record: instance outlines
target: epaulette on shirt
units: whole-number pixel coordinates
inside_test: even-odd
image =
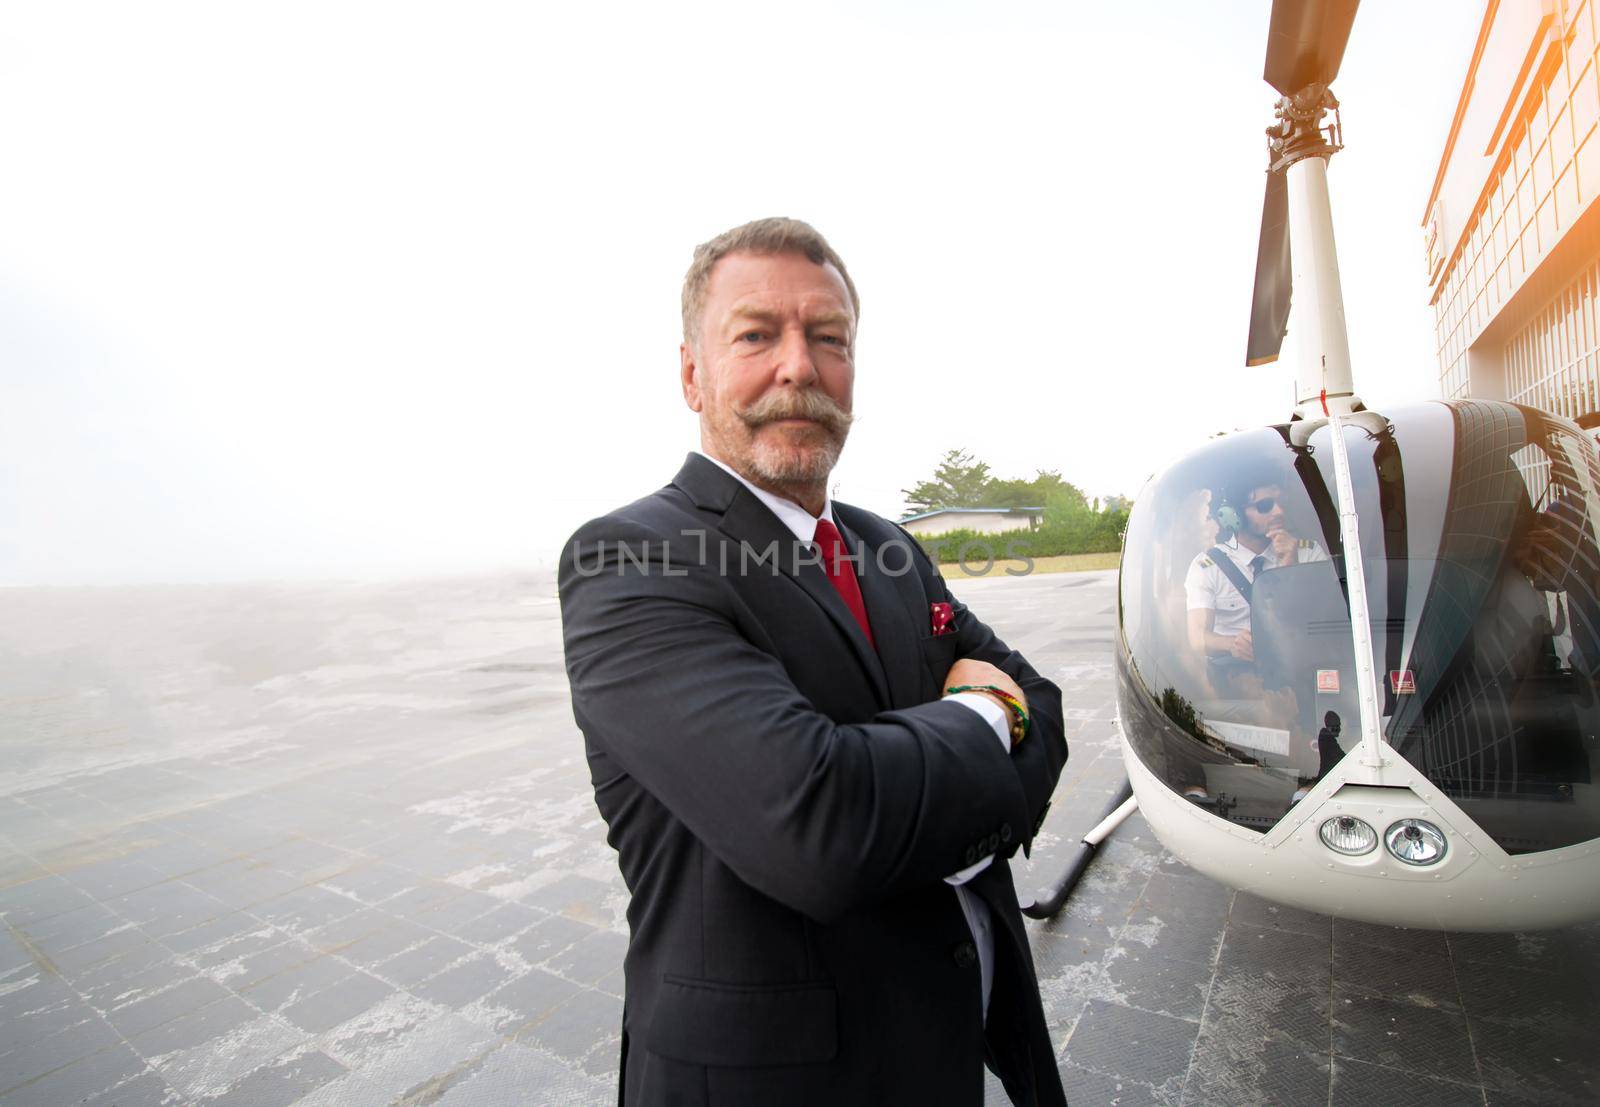
[[[1208,568],[1213,566],[1212,560],[1207,557],[1202,557],[1199,563],[1201,567]]]
[[[1315,547],[1316,544],[1314,539],[1304,538],[1298,539],[1298,548],[1303,549],[1309,549]]]

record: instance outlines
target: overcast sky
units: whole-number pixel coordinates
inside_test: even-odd
[[[854,431],[836,475],[838,497],[890,515],[947,448],[964,447],[1006,477],[1053,468],[1092,494],[1135,493],[1157,464],[1219,430],[1283,420],[1292,402],[1287,373],[1242,365],[1272,92],[1260,79],[1269,2],[1017,3],[342,4],[310,4],[24,4],[0,22],[0,584],[385,575],[547,564],[575,524],[666,483],[698,436],[677,384],[678,287],[694,244],[749,218],[783,213],[812,221],[845,256],[863,298]],[[1357,386],[1371,406],[1394,406],[1438,394],[1419,225],[1483,8],[1471,0],[1367,0],[1338,82],[1348,145],[1329,173]]]

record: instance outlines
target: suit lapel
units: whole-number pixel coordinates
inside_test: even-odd
[[[815,563],[800,564],[797,538],[765,505],[736,480],[710,462],[692,453],[673,483],[687,492],[697,505],[722,512],[719,529],[737,543],[744,543],[747,548],[730,554],[727,572],[771,573],[770,560],[757,565],[756,558],[771,558],[775,552],[779,572],[822,608],[848,642],[857,661],[868,674],[883,707],[893,704],[883,665],[825,572]],[[869,605],[869,620],[874,618]]]

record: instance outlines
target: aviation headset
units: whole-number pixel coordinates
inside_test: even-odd
[[[1264,472],[1252,474],[1246,474],[1242,480],[1236,479],[1214,488],[1211,504],[1211,515],[1223,529],[1236,532],[1240,529],[1242,522],[1240,506],[1249,499],[1251,492],[1258,488],[1282,483],[1282,478],[1275,474]]]
[[[1238,531],[1241,521],[1239,513],[1228,501],[1226,493],[1219,493],[1211,514],[1223,529],[1231,531]]]

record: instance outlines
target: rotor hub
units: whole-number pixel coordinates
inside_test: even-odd
[[[1276,122],[1266,130],[1271,161],[1268,172],[1278,172],[1307,157],[1328,157],[1342,149],[1342,128],[1339,116],[1339,103],[1327,85],[1314,83],[1289,96],[1281,97],[1275,105],[1274,112]],[[1333,112],[1333,120],[1324,127],[1323,121],[1328,112]]]

